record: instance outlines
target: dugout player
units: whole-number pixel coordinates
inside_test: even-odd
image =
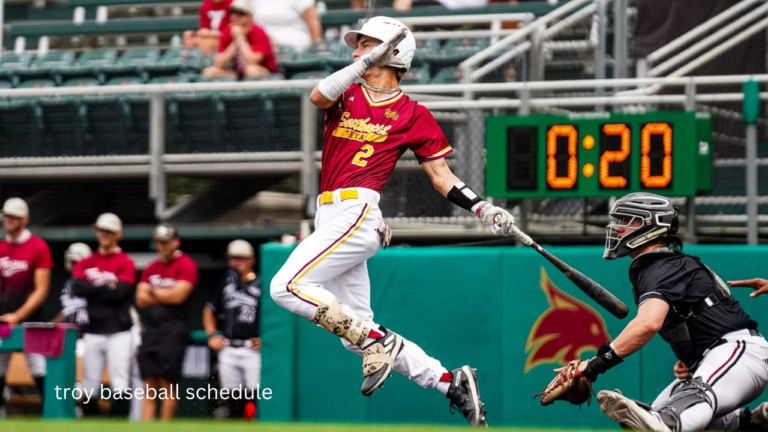
[[[108,368],[112,393],[123,392],[131,387],[129,382],[134,343],[131,332],[132,322],[130,314],[131,301],[136,280],[136,271],[134,261],[117,245],[122,237],[122,222],[116,214],[104,213],[98,217],[95,224],[96,236],[99,248],[95,253],[74,265],[72,291],[75,296],[84,298],[87,302],[88,323],[81,326],[84,344],[83,375],[83,384],[84,390],[93,394],[89,402],[83,399],[83,412],[85,416],[98,414],[98,397],[101,393],[101,386],[105,364]],[[113,400],[110,414],[127,418],[130,408],[130,400],[126,398]]]
[[[60,297],[62,308],[61,313],[52,321],[59,323],[75,324],[79,327],[83,327],[89,323],[87,307],[88,304],[87,299],[75,295],[73,291],[74,278],[70,277],[65,283],[62,289]],[[70,245],[65,252],[64,257],[64,265],[68,273],[72,274],[76,263],[92,255],[92,250],[87,244],[78,242]],[[81,342],[82,333],[78,333],[78,344],[82,343]]]
[[[198,280],[198,267],[191,258],[179,250],[181,242],[174,227],[168,224],[160,224],[154,228],[153,235],[159,258],[149,264],[143,272],[137,290],[136,302],[138,307],[144,309],[142,316],[142,343],[137,356],[141,375],[146,387],[160,391],[164,388],[169,395],[171,385],[179,382],[186,348],[189,342],[189,331],[187,323],[190,296]],[[175,398],[166,398],[161,401],[160,419],[169,420],[174,418],[178,402]],[[143,403],[142,421],[154,420],[156,413],[156,401],[148,398]]]
[[[238,388],[257,389],[260,383],[261,361],[259,330],[261,289],[259,280],[254,272],[255,260],[253,246],[244,240],[234,240],[228,246],[227,251],[229,266],[221,283],[205,307],[203,313],[203,325],[208,338],[208,346],[218,353],[219,373],[221,388]],[[234,418],[242,418],[247,401],[243,398],[229,398],[229,417]],[[223,316],[222,335],[217,332],[217,316]]]
[[[370,284],[366,261],[389,243],[390,232],[378,206],[381,190],[390,177],[400,156],[410,149],[430,178],[436,190],[453,203],[477,215],[494,234],[508,235],[514,219],[508,212],[485,201],[453,174],[444,159],[453,150],[430,112],[402,92],[398,84],[410,67],[416,49],[415,38],[405,25],[395,19],[379,16],[366,21],[358,31],[346,32],[344,40],[354,51],[352,64],[322,80],[310,95],[311,103],[325,111],[321,182],[321,194],[317,198],[316,231],[301,242],[271,282],[270,295],[281,306],[308,319],[341,338],[344,347],[363,356],[364,380],[361,391],[366,397],[382,386],[393,368],[425,388],[435,388],[449,399],[451,406],[456,406],[472,425],[485,425],[485,414],[474,370],[468,366],[449,371],[415,344],[389,329],[374,323],[370,303]]]
[[[624,427],[658,431],[730,430],[747,429],[747,425],[739,424],[741,407],[758,398],[768,383],[768,343],[757,330],[757,324],[742,309],[724,282],[697,258],[683,253],[681,242],[676,235],[678,227],[678,211],[667,198],[649,193],[632,193],[616,201],[609,214],[616,222],[608,225],[604,258],[611,260],[627,256],[633,257],[629,273],[638,310],[637,315],[615,340],[600,347],[596,356],[580,365],[583,375],[593,382],[599,375],[622,362],[625,357],[641,349],[657,332],[669,344],[679,361],[675,366],[676,380],[665,389],[650,406],[644,406],[624,396],[619,391],[602,391],[597,395],[601,410]]]
[[[50,273],[53,266],[49,247],[45,241],[34,235],[27,229],[29,212],[26,202],[19,198],[8,198],[2,208],[3,221],[6,237],[0,243],[0,324],[16,325],[25,322],[42,322],[40,307],[47,297],[50,283]],[[46,371],[45,358],[40,355],[25,355],[30,373],[34,379],[38,391],[43,399],[44,378]],[[5,377],[11,356],[11,352],[0,352],[0,411],[4,410],[4,397]]]

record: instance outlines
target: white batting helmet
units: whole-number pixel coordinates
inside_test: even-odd
[[[378,16],[365,21],[359,30],[348,31],[344,36],[344,40],[351,48],[357,48],[358,39],[362,35],[371,37],[382,41],[386,41],[392,37],[402,28],[406,28],[407,32],[405,38],[398,44],[393,52],[395,57],[394,61],[387,65],[393,67],[408,70],[411,66],[412,60],[416,50],[416,41],[411,31],[401,22],[395,19],[383,16]]]
[[[65,266],[68,272],[72,272],[73,264],[83,259],[91,256],[92,252],[91,248],[87,244],[83,243],[74,243],[69,246],[65,252],[64,256]]]

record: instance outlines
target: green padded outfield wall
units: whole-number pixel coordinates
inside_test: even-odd
[[[549,383],[559,360],[591,355],[595,348],[610,337],[615,337],[635,313],[627,271],[630,260],[603,261],[601,247],[551,247],[551,252],[597,281],[632,307],[630,318],[621,321],[602,311],[543,258],[529,248],[432,248],[391,248],[376,255],[368,264],[372,284],[371,300],[376,322],[397,332],[416,343],[450,370],[467,363],[477,368],[490,425],[569,427],[614,427],[595,404],[575,408],[562,403],[557,409],[542,406],[532,397]],[[346,350],[336,337],[275,305],[268,294],[269,282],[293,249],[269,243],[261,249],[261,268],[265,291],[262,313],[263,360],[262,387],[272,389],[272,398],[259,404],[262,420],[283,421],[465,424],[459,413],[451,417],[446,399],[434,389],[423,389],[397,373],[369,399],[359,395],[362,381],[362,359]],[[594,390],[620,388],[626,395],[649,402],[673,379],[672,366],[675,360],[669,348],[657,337],[639,354],[634,355],[598,380]],[[699,256],[725,280],[767,276],[768,247],[726,246],[688,246],[686,252]],[[755,320],[768,322],[768,298],[749,299],[746,291],[736,290],[735,294]]]

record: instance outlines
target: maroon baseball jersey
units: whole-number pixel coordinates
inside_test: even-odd
[[[168,289],[172,287],[179,281],[187,281],[194,287],[198,281],[198,269],[196,263],[184,253],[178,251],[172,261],[166,262],[161,259],[155,260],[145,268],[140,279],[140,283],[147,283],[155,290]],[[182,303],[174,306],[170,305],[156,304],[147,308],[143,318],[144,329],[153,330],[186,331],[191,295]]]
[[[89,323],[81,327],[82,333],[107,334],[112,334],[129,330],[132,324],[129,310],[133,296],[133,286],[136,280],[136,271],[134,261],[118,247],[114,252],[106,254],[100,249],[91,256],[76,263],[72,273],[73,278],[85,280],[95,287],[82,294],[86,299]],[[121,288],[114,286],[119,282],[130,284],[131,288]]]
[[[8,237],[0,242],[0,315],[14,312],[23,306],[29,296],[34,290],[34,274],[36,269],[52,269],[53,266],[49,247],[45,241],[25,230],[16,241],[12,242]],[[39,308],[28,317],[26,321],[40,321],[40,312]]]
[[[428,110],[401,92],[384,101],[373,102],[365,88],[360,84],[353,84],[344,94],[338,104],[326,110],[323,143],[321,183],[321,191],[331,191],[341,188],[362,187],[380,192],[390,177],[398,160],[406,150],[411,149],[420,163],[444,157],[452,152],[452,148],[434,118]]]
[[[118,247],[113,253],[105,254],[100,250],[75,264],[72,275],[73,277],[83,279],[96,286],[107,285],[119,281],[134,284],[136,277],[136,271],[134,261]]]
[[[224,29],[229,27],[230,19],[230,15],[228,9],[233,0],[223,0],[219,1],[211,0],[204,0],[199,12],[199,28],[209,29],[215,31],[221,31]]]

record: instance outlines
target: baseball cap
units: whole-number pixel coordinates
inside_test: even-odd
[[[154,229],[153,235],[154,240],[164,242],[172,240],[178,237],[177,231],[172,225],[165,223],[157,225]]]
[[[115,233],[119,233],[122,232],[122,223],[119,217],[112,213],[102,213],[98,218],[95,224],[95,228]]]
[[[6,200],[3,206],[2,210],[3,216],[20,217],[18,218],[28,217],[29,212],[28,207],[26,203],[23,199],[14,197]]]
[[[239,11],[246,14],[251,15],[253,14],[251,3],[249,0],[235,0],[229,5],[229,10]]]
[[[238,239],[231,242],[228,246],[227,251],[227,255],[231,257],[243,257],[250,258],[254,256],[254,251],[252,246],[248,241]]]
[[[88,245],[84,243],[78,242],[70,245],[65,252],[65,263],[77,262],[92,255],[92,250]]]

